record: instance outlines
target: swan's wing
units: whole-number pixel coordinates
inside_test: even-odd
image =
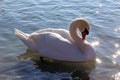
[[[34,35],[43,33],[48,32],[56,33],[60,35],[64,38],[69,39],[67,40],[71,40],[71,38],[69,34],[69,31],[68,30],[57,28],[59,29],[50,28],[45,29],[39,30],[31,34],[31,37],[33,35],[34,37]]]
[[[33,39],[37,46],[38,46],[39,50],[38,50],[41,55],[45,57],[48,57],[54,59],[68,61],[77,61],[84,60],[84,57],[82,53],[81,55],[81,53],[77,46],[67,39],[66,39],[60,35],[55,33],[47,32],[43,32],[45,33],[42,33],[38,35],[36,35]]]

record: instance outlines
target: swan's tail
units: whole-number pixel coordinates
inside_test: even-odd
[[[30,38],[29,37],[30,35],[21,31],[17,29],[15,29],[15,33],[18,38],[26,45],[31,49],[34,50],[36,50],[36,45],[34,41]]]
[[[29,34],[27,34],[15,28],[14,30],[17,37],[22,40],[27,40],[29,36]]]

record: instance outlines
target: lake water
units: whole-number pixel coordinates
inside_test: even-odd
[[[86,18],[90,23],[91,28],[89,37],[87,35],[87,40],[93,45],[96,51],[97,56],[96,61],[96,63],[94,63],[94,68],[89,72],[89,76],[91,76],[91,79],[100,80],[120,80],[120,0],[68,0],[0,0],[0,80],[60,80],[63,78],[71,78],[71,73],[59,71],[49,72],[49,70],[53,71],[49,66],[44,70],[40,67],[44,65],[38,65],[36,61],[35,60],[38,59],[34,57],[35,61],[29,59],[34,56],[29,55],[30,53],[34,54],[34,52],[29,52],[28,48],[14,35],[14,28],[17,28],[25,32],[30,33],[40,29],[47,28],[63,28],[68,29],[69,27],[70,22],[74,19],[79,17]],[[54,67],[59,65],[55,64]],[[80,64],[82,66],[86,64]],[[91,65],[86,65],[89,66]],[[86,69],[85,67],[84,70]]]

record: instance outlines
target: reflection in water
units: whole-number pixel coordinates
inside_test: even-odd
[[[112,59],[113,64],[118,64],[119,62],[120,51],[119,46],[120,48],[119,43],[115,43],[114,46],[116,48],[116,52],[112,55],[113,61]],[[115,31],[120,31],[120,28],[116,28]]]
[[[117,64],[115,63],[117,62],[113,61],[112,60],[113,64]]]
[[[120,51],[119,46],[120,48],[119,43],[115,43],[114,47],[117,49],[116,51],[112,56],[113,59],[112,62],[115,66],[115,67],[119,67],[120,63],[119,64]],[[120,80],[120,72],[118,72],[114,74],[113,73],[112,78],[115,80]],[[118,32],[120,31],[120,28],[116,28],[115,31]]]
[[[120,50],[118,50],[114,55],[113,53],[113,58],[118,58],[116,57],[120,56]]]
[[[97,14],[99,14],[99,11],[94,12]]]
[[[113,64],[119,64],[119,62],[120,50],[118,50],[115,52],[116,53],[112,55],[113,61],[112,59]],[[118,46],[119,48],[119,45]],[[117,46],[116,45],[116,47],[117,47]]]
[[[104,5],[100,4],[99,3],[99,7],[102,7]]]
[[[120,80],[120,72],[119,72],[116,74],[111,76],[116,80]]]
[[[101,60],[98,58],[96,58],[96,62],[100,64],[101,64]]]
[[[90,61],[86,62],[80,62],[82,63],[74,62],[69,62],[61,61],[53,60],[48,58],[44,58],[44,62],[43,63],[40,59],[40,55],[37,53],[30,50],[27,50],[26,53],[22,54],[16,58],[18,58],[18,60],[25,59],[29,59],[33,61],[34,63],[35,61],[36,68],[39,69],[40,69],[40,71],[44,72],[48,71],[47,72],[55,73],[58,72],[62,73],[66,72],[70,73],[72,78],[74,78],[78,77],[83,80],[89,80],[89,78],[92,78],[93,74],[91,77],[90,75],[93,70],[94,72],[95,66],[95,60]]]
[[[95,41],[90,44],[94,47],[95,46],[99,46],[100,42],[99,44],[99,41]]]
[[[119,46],[119,44],[117,42],[115,45],[115,48],[118,48]]]
[[[100,44],[100,42],[98,41],[94,41],[90,44],[94,47],[101,45]],[[98,58],[96,58],[96,63],[102,64],[101,63],[102,61]]]
[[[117,28],[113,31],[117,31],[115,32],[120,31],[120,28]]]

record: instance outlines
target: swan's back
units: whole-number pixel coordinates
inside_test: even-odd
[[[67,30],[58,28],[58,29],[51,28],[47,28],[47,29],[38,30],[38,31],[32,33],[31,36],[32,38],[32,34],[34,37],[34,35],[42,33],[47,32],[55,33],[60,35],[64,38],[69,39],[67,40],[71,40],[71,38],[69,34],[69,31]]]

